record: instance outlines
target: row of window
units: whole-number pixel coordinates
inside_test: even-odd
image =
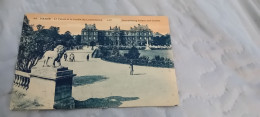
[[[124,32],[124,35],[144,35],[144,36],[148,35],[152,35],[152,33],[150,32]],[[91,35],[92,35],[96,34],[97,36],[98,32],[83,32],[83,35],[88,35],[86,34]],[[106,35],[111,35],[114,33],[112,32],[105,32]],[[116,34],[118,34],[117,32]]]
[[[97,36],[98,32],[83,32],[83,35],[88,35],[86,34],[91,35],[92,35],[96,34]]]
[[[148,35],[151,35],[153,33],[149,32],[124,32],[125,35],[135,35],[133,34],[140,35],[146,35],[144,36]]]
[[[126,37],[123,39],[151,39],[151,37],[147,38],[148,37]],[[84,37],[84,39],[90,39],[88,40],[92,39],[92,37]],[[93,41],[94,40],[97,38],[95,37],[93,37]],[[105,39],[107,39],[106,36]]]
[[[151,39],[151,37],[147,38],[149,37],[126,37],[123,39]]]

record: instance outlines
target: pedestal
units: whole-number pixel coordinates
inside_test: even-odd
[[[148,46],[150,45],[146,45],[145,51],[146,50],[150,50],[152,49]]]
[[[30,77],[30,81],[28,93],[32,99],[37,100],[40,104],[44,104],[43,105],[42,109],[70,109],[75,107],[74,100],[72,97],[72,82],[73,78],[75,75],[72,70],[70,70],[66,67],[53,68],[51,67],[33,67],[31,71]]]

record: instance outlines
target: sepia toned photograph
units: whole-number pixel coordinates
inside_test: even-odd
[[[88,108],[104,108],[127,107],[162,106],[174,106],[179,104],[179,100],[174,63],[173,47],[171,41],[175,38],[170,35],[169,23],[167,16],[121,16],[99,15],[77,15],[55,14],[26,14],[24,17],[16,66],[10,105],[11,110],[71,109]]]

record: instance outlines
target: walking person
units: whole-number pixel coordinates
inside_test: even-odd
[[[75,62],[75,56],[72,52],[73,57],[72,61]]]
[[[70,55],[70,59],[69,57],[70,61],[71,62],[75,62],[75,56],[72,52]]]
[[[64,53],[64,60],[67,61],[67,53]]]
[[[89,61],[89,53],[87,56],[87,61]]]
[[[130,60],[130,75],[133,75],[134,70],[133,67],[133,60]]]

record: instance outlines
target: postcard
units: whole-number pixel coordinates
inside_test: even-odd
[[[78,15],[56,14],[26,14],[24,17],[19,49],[15,71],[15,75],[10,102],[10,110],[17,110],[66,109],[91,108],[139,107],[150,106],[173,106],[178,105],[179,101],[174,62],[173,50],[171,40],[175,38],[170,35],[170,28],[167,16],[123,16],[101,15]]]

